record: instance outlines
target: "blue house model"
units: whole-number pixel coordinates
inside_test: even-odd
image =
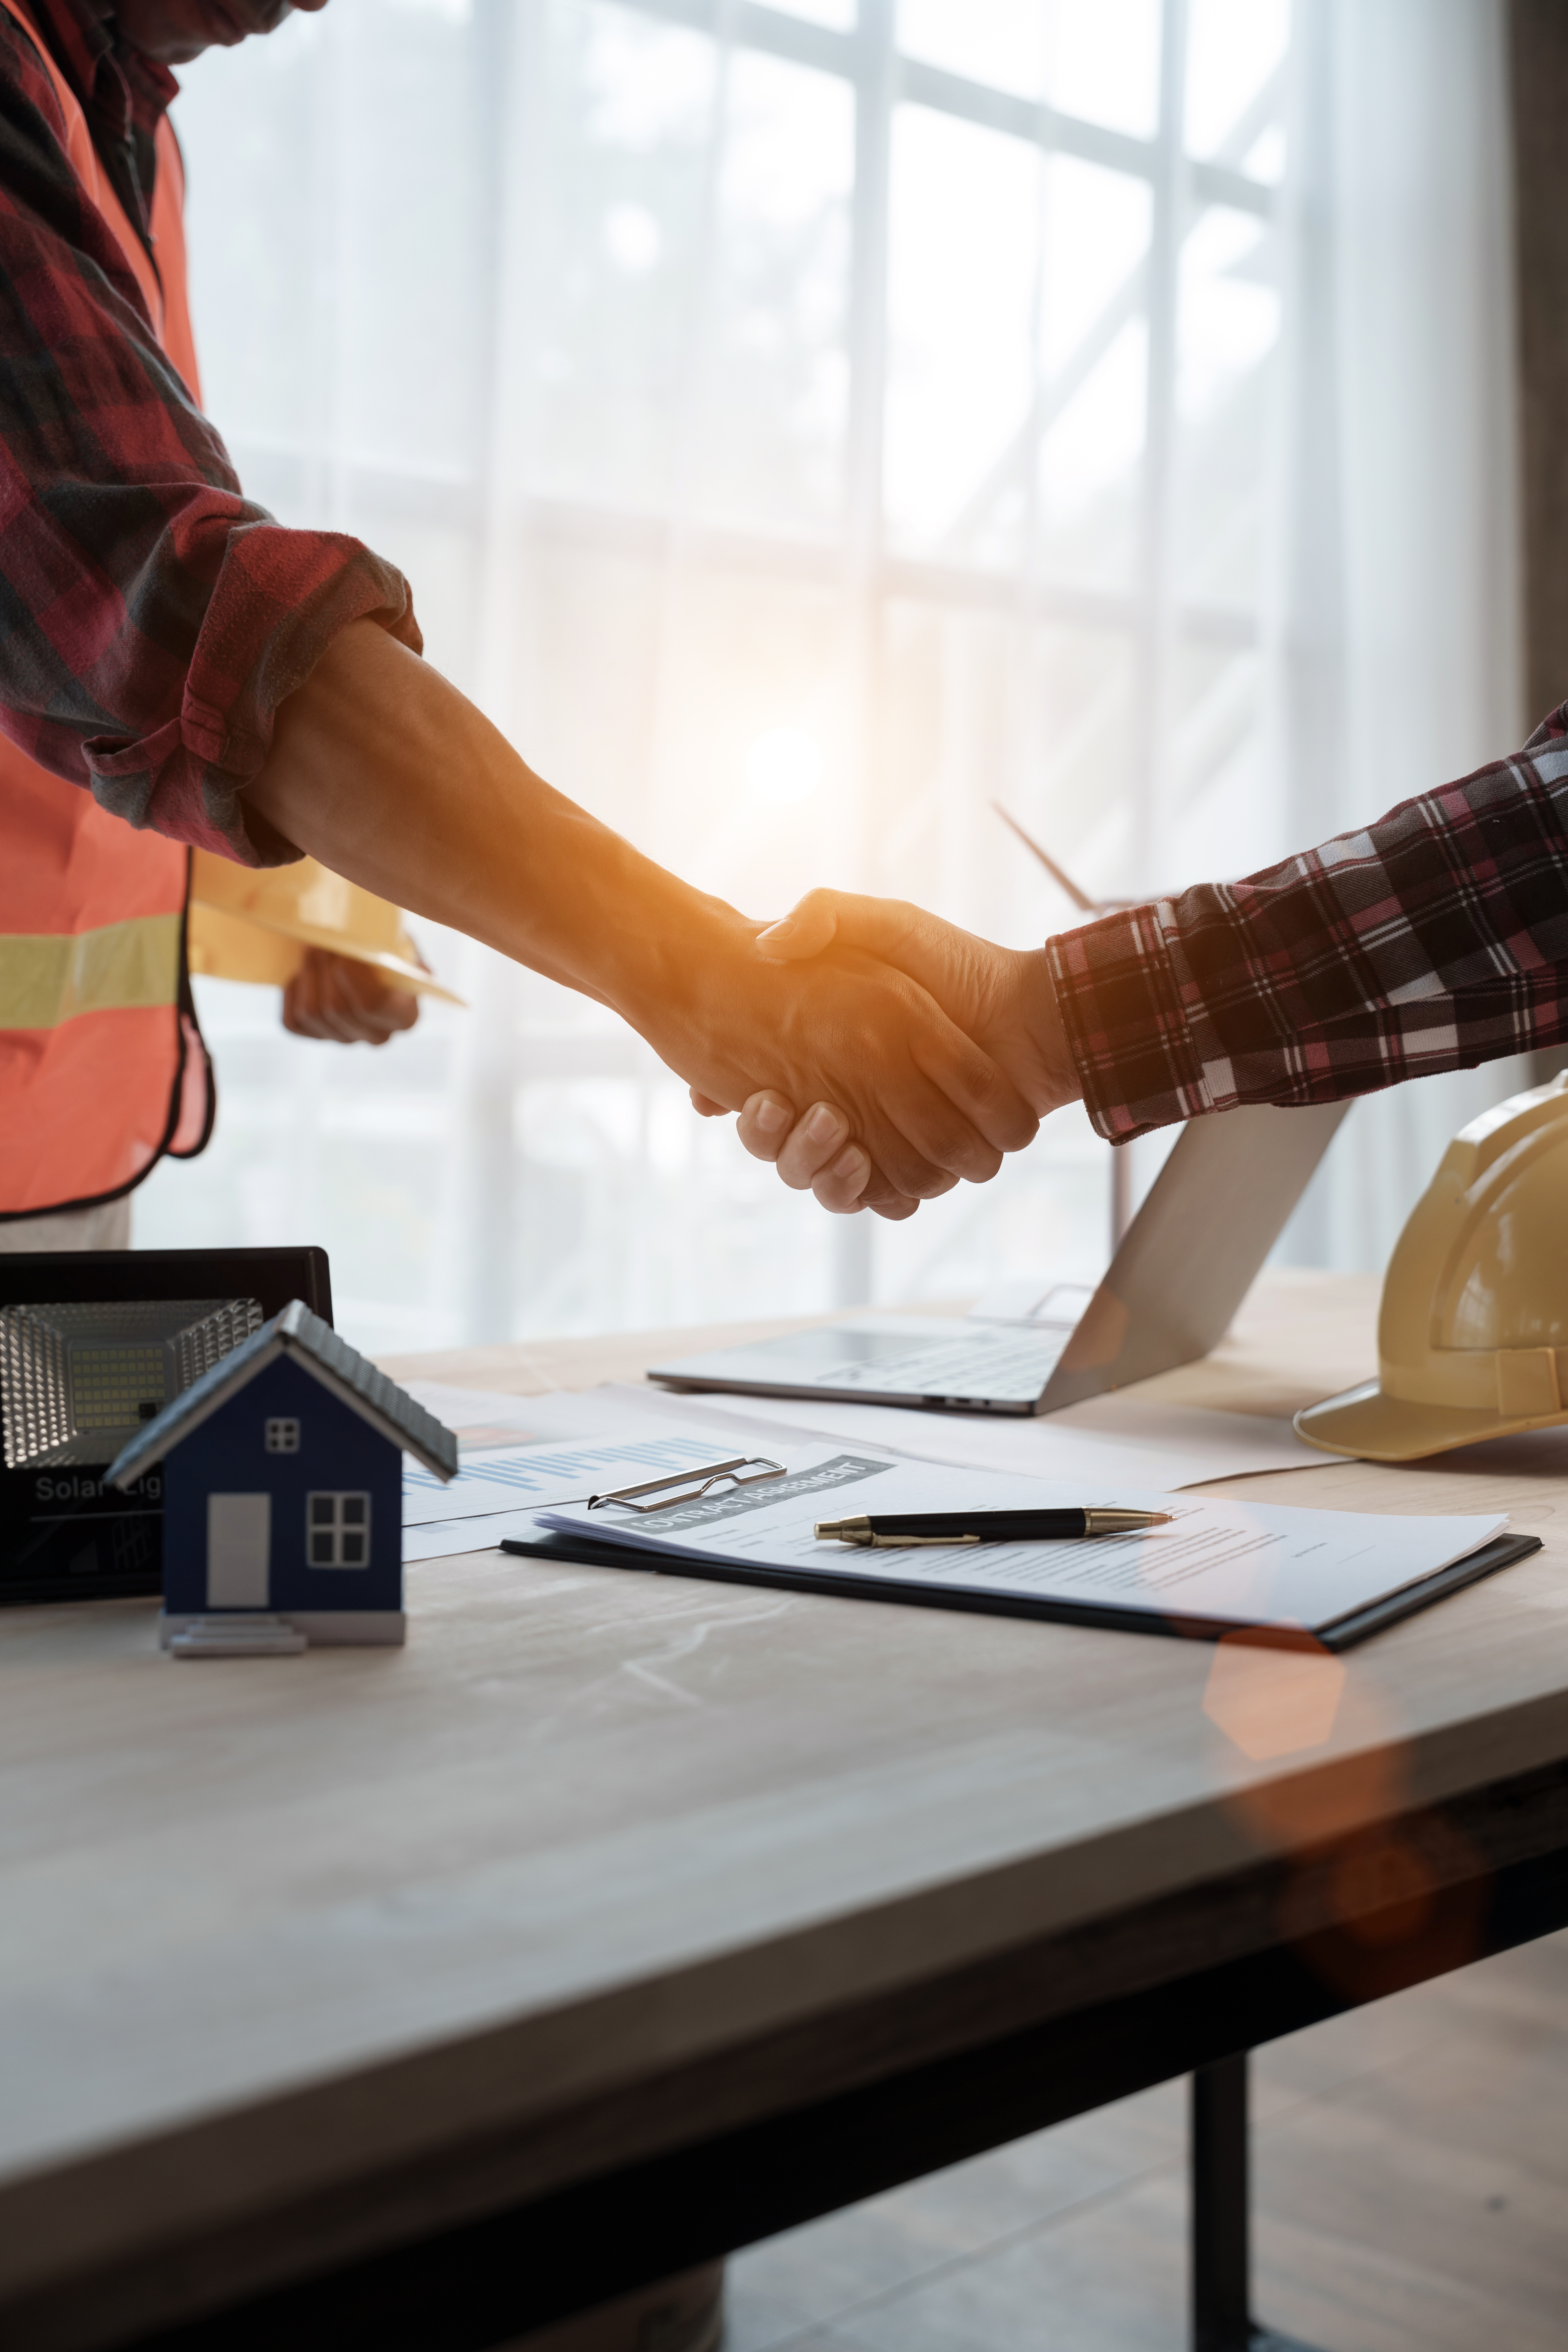
[[[402,1450],[445,1480],[458,1471],[458,1441],[438,1421],[297,1300],[247,1338],[156,1414],[120,1452],[105,1474],[108,1484],[126,1489],[160,1460],[164,1464],[163,1607],[160,1638],[179,1655],[297,1651],[309,1644],[396,1644],[405,1639],[402,1580]]]

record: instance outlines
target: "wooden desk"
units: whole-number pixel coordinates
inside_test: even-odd
[[[1344,1464],[1234,1483],[1235,1490],[1347,1508],[1510,1508],[1546,1549],[1338,1662],[508,1559],[491,1552],[412,1569],[409,1647],[195,1669],[155,1653],[151,1603],[0,1612],[0,2345],[17,2352],[137,2342],[234,2348],[416,2342],[472,2347],[1568,1920],[1568,1433],[1551,1433],[1405,1473]],[[1366,1371],[1374,1285],[1301,1276],[1268,1284],[1213,1360],[1154,1384],[1172,1398],[1279,1412]],[[389,1369],[523,1391],[634,1370],[667,1336],[394,1360]]]

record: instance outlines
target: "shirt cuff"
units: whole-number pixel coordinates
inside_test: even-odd
[[[353,621],[373,619],[416,654],[424,648],[408,586],[398,570],[345,534],[289,530],[266,520],[229,528],[187,670],[177,713],[139,737],[97,736],[82,745],[94,797],[128,823],[254,866],[290,862],[299,853],[261,824],[249,831],[241,796],[268,757],[278,707],[303,684],[331,644]]]
[[[1215,1039],[1205,1044],[1203,1003],[1185,961],[1170,902],[1158,902],[1111,915],[1045,942],[1058,1006],[1091,1122],[1111,1142],[1122,1142],[1162,1126],[1233,1106],[1237,1097],[1235,1076]]]

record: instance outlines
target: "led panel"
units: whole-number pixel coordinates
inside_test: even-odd
[[[251,1297],[220,1299],[45,1303],[0,1307],[0,1420],[3,1423],[5,1465],[8,1469],[108,1463],[134,1432],[253,1331],[263,1320],[260,1304]]]

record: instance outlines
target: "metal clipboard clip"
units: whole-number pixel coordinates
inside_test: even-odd
[[[644,1515],[702,1498],[711,1487],[727,1479],[739,1487],[786,1475],[784,1466],[763,1457],[733,1457],[724,1461],[663,1476],[587,1498],[586,1508],[593,1511],[613,1504]],[[636,1498],[647,1496],[660,1496],[662,1499],[643,1502]],[[663,1492],[672,1486],[686,1490],[672,1495]]]

